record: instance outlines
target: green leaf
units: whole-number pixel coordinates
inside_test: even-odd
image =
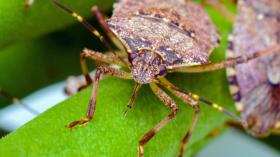
[[[43,38],[40,38],[32,42],[28,41],[20,42],[3,49],[0,49],[0,87],[15,96],[20,98],[43,87],[56,82],[64,80],[70,75],[77,75],[81,73],[79,61],[79,52],[85,47],[96,49],[100,44],[88,31],[83,29],[80,24],[79,24],[61,31],[62,32],[53,33]],[[2,103],[2,97],[0,97],[0,107],[1,107],[8,103]],[[79,36],[83,36],[83,40],[79,39]]]
[[[82,118],[86,112],[88,102],[90,97],[91,89],[88,88],[44,113],[19,129],[5,137],[0,142],[0,154],[4,156],[108,156],[137,156],[137,145],[140,138],[150,129],[170,112],[152,93],[147,85],[141,89],[134,108],[129,112],[126,118],[123,118],[123,112],[130,97],[134,83],[129,81],[109,77],[101,81],[97,101],[97,105],[96,114],[93,120],[86,126],[70,131],[63,126],[70,122]],[[234,112],[232,100],[228,92],[228,85],[226,79],[224,70],[201,74],[170,74],[166,77],[179,87],[183,89],[187,89],[219,104]],[[145,156],[159,156],[163,157],[176,156],[178,153],[180,143],[190,124],[194,110],[177,99],[180,109],[178,115],[151,140],[145,147]],[[190,156],[205,144],[209,139],[207,136],[212,130],[224,123],[227,117],[221,113],[209,107],[202,104],[201,107],[202,111],[190,142],[187,148],[186,156]],[[226,44],[226,36],[230,32],[231,28],[230,24],[224,21],[221,16],[215,17],[216,13],[210,10],[211,14],[220,31],[223,38],[220,48],[214,51],[211,57],[212,61],[223,60]]]
[[[76,22],[71,16],[67,16],[64,12],[52,4],[50,0],[35,0],[33,7],[29,9],[24,8],[23,5],[26,0],[1,0],[0,11],[0,48],[11,43],[15,41],[21,40],[25,40],[43,35],[65,27]],[[113,6],[113,0],[106,0],[105,4],[103,0],[87,0],[79,1],[73,0],[69,1],[65,0],[59,0],[64,4],[68,6],[82,15],[90,18],[91,14],[90,10],[93,5],[98,5],[102,10],[106,11]]]
[[[135,106],[125,119],[122,119],[123,112],[129,99],[133,85],[133,81],[128,81],[110,78],[101,81],[98,99],[96,114],[94,120],[85,127],[79,128],[71,132],[63,126],[70,122],[83,117],[86,109],[90,94],[90,88],[84,91],[48,111],[31,122],[1,140],[0,147],[0,153],[6,156],[55,156],[59,151],[59,156],[131,156],[136,156],[138,140],[146,132],[160,120],[166,116],[169,112],[159,100],[146,88],[141,90]],[[181,139],[186,131],[188,127],[193,110],[180,103],[180,111],[177,117],[153,138],[146,146],[145,153],[149,156],[173,156],[177,153]],[[206,107],[202,107],[202,112],[196,128],[189,146],[196,143],[201,140],[212,130],[224,121],[226,117],[216,111]],[[212,97],[219,90],[212,90],[213,94],[204,94]],[[192,152],[195,147],[189,147],[188,151]],[[221,102],[226,102],[223,97],[219,97]],[[176,82],[180,80],[175,78]]]

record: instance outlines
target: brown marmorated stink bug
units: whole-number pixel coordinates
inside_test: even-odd
[[[102,28],[107,34],[114,44],[118,46],[121,51],[118,53],[114,51],[112,47],[101,34],[81,16],[67,8],[56,0],[52,0],[53,3],[74,17],[102,41],[110,49],[113,54],[105,54],[85,48],[81,55],[80,59],[83,73],[86,79],[87,85],[93,84],[93,90],[86,117],[80,120],[71,123],[67,126],[71,128],[88,123],[93,117],[95,112],[97,91],[100,78],[103,75],[109,75],[125,79],[131,79],[135,80],[136,84],[130,100],[128,104],[128,109],[132,108],[135,99],[138,91],[142,84],[149,84],[154,94],[167,106],[171,109],[171,113],[167,116],[141,138],[139,142],[138,152],[139,157],[144,157],[144,145],[164,126],[175,117],[178,111],[178,107],[175,102],[161,87],[165,87],[176,96],[192,107],[195,111],[191,124],[181,143],[179,156],[183,156],[186,144],[188,143],[200,112],[200,107],[199,102],[206,104],[226,114],[242,124],[240,119],[217,104],[206,100],[195,94],[179,89],[163,77],[168,73],[175,72],[194,73],[211,71],[221,69],[243,63],[268,53],[274,49],[280,49],[280,46],[274,46],[245,56],[241,56],[217,63],[210,63],[209,56],[214,48],[218,46],[219,42],[219,36],[214,26],[207,15],[200,6],[190,1],[182,0],[119,0],[115,5],[112,17],[106,20],[97,7],[93,7],[93,14],[98,20]],[[93,82],[89,75],[85,60],[89,58],[105,64],[97,67]],[[115,64],[131,71],[129,72],[108,66],[111,64]]]
[[[280,52],[278,48],[274,52],[267,56],[258,58],[248,63],[244,64],[236,65],[235,68],[228,68],[227,71],[228,79],[231,85],[230,90],[236,103],[236,107],[241,113],[241,118],[248,123],[247,128],[248,132],[255,136],[266,136],[272,133],[280,133]],[[241,55],[249,55],[255,52],[273,46],[271,45],[280,44],[280,0],[240,0],[238,6],[239,10],[233,32],[230,38],[227,56],[229,58]]]

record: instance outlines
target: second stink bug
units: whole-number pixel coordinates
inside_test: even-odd
[[[246,130],[251,134],[255,136],[266,136],[272,133],[280,133],[280,53],[279,49],[275,49],[270,55],[258,58],[255,60],[245,64],[237,65],[233,68],[227,68],[228,79],[231,85],[230,87],[231,93],[236,103],[236,108],[241,114],[241,118],[248,123]],[[238,5],[239,11],[232,34],[230,38],[227,54],[228,58],[243,55],[250,55],[257,51],[276,45],[280,45],[280,0],[248,0],[246,1],[240,0]]]

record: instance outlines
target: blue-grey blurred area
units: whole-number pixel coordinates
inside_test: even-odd
[[[43,112],[51,107],[67,98],[68,97],[64,94],[63,89],[65,83],[64,82],[60,82],[49,86],[38,91],[28,96],[21,101],[27,106],[38,113],[39,114]],[[23,125],[37,116],[37,114],[29,111],[29,110],[20,104],[12,104],[0,110],[0,127],[1,129],[6,131],[7,132],[11,132],[16,129]]]

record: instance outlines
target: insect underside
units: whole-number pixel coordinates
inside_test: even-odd
[[[272,133],[280,133],[280,55],[279,49],[274,51],[270,55],[258,58],[248,63],[234,66],[236,67],[227,69],[228,75],[228,79],[231,85],[230,89],[236,103],[236,107],[241,113],[241,118],[248,123],[248,132],[255,136],[266,136]],[[247,1],[239,1],[238,8],[239,6],[239,11],[232,35],[230,38],[229,47],[227,54],[228,58],[244,54],[247,55],[274,45],[280,44],[280,0],[261,0],[257,1],[251,0]]]

